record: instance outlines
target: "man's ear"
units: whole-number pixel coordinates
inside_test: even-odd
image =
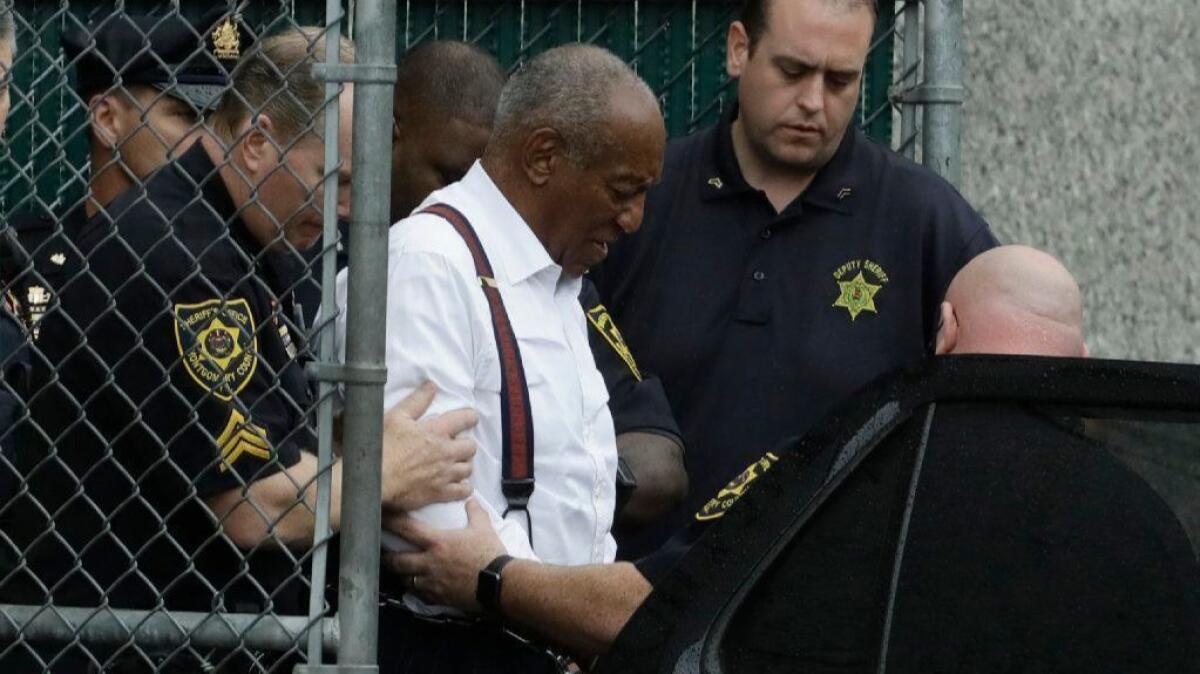
[[[110,150],[114,150],[124,136],[123,121],[121,113],[120,104],[114,96],[102,93],[92,96],[88,101],[90,120],[93,132],[101,144]]]
[[[522,167],[530,182],[539,187],[544,186],[550,179],[560,162],[564,160],[564,140],[558,131],[549,127],[542,127],[532,132],[527,138],[522,147]]]
[[[266,115],[260,114],[256,119],[245,122],[240,129],[237,144],[241,147],[244,163],[247,170],[251,175],[262,177],[279,163],[280,152],[274,141],[274,129],[272,120]]]
[[[936,336],[934,354],[939,355],[944,355],[952,352],[957,345],[959,334],[959,327],[956,315],[950,302],[943,302],[940,306],[940,326]]]
[[[750,40],[744,24],[739,21],[734,21],[730,26],[727,34],[726,67],[727,73],[730,78],[735,79],[740,77],[750,56]]]

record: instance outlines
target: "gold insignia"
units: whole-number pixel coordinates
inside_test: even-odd
[[[54,254],[49,257],[50,261],[57,266],[61,266],[65,264],[66,260],[66,255],[60,252]]]
[[[746,492],[753,481],[770,469],[780,458],[769,452],[749,466],[723,488],[694,516],[697,521],[706,521],[718,519],[724,515]]]
[[[708,180],[708,184],[714,187],[719,190],[723,188],[723,182],[720,177],[713,177]]]
[[[587,316],[590,322],[603,337],[617,354],[627,365],[637,381],[641,381],[642,377],[631,352],[625,343],[621,334],[606,308],[602,305],[598,305],[587,311]]]
[[[271,457],[270,445],[266,432],[262,427],[249,423],[239,411],[234,410],[222,433],[215,440],[220,453],[220,472],[226,472],[240,458],[246,454],[268,461]]]
[[[38,285],[32,285],[27,288],[26,303],[31,307],[31,311],[35,307],[44,307],[50,303],[52,299],[52,293],[45,287]]]
[[[53,298],[53,293],[48,289],[39,285],[32,285],[27,288],[25,306],[27,313],[28,328],[35,342],[40,336],[40,321],[46,313]]]
[[[196,382],[222,400],[230,400],[250,382],[257,365],[257,343],[254,331],[254,319],[248,302],[244,299],[219,300],[215,299],[196,304],[179,304],[175,306],[175,333],[184,368]]]
[[[240,35],[232,17],[228,17],[212,33],[213,51],[216,58],[224,60],[240,60]]]
[[[857,259],[849,261],[838,268],[833,275],[839,289],[839,294],[832,306],[847,309],[853,323],[864,312],[879,314],[874,299],[889,280],[888,276],[879,264],[868,259]]]

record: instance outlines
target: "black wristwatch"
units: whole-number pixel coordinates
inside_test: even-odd
[[[477,601],[487,612],[498,616],[499,612],[502,581],[501,571],[514,558],[509,555],[500,555],[489,563],[486,567],[479,572],[475,596]]]

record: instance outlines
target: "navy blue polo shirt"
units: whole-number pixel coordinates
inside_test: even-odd
[[[762,192],[746,184],[736,160],[730,135],[736,107],[715,127],[669,143],[661,183],[649,192],[642,229],[614,245],[609,258],[591,274],[602,297],[643,367],[661,378],[688,448],[689,498],[670,526],[643,544],[649,548],[687,520],[715,492],[749,463],[787,438],[804,432],[839,402],[876,377],[927,352],[936,331],[938,307],[952,276],[973,256],[998,244],[986,223],[946,181],[853,130],[847,132],[836,153],[803,193],[779,213]]]

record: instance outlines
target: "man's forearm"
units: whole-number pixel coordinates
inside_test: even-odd
[[[590,656],[606,652],[614,641],[627,621],[650,593],[651,586],[634,565],[623,562],[611,564],[565,567],[523,560],[515,560],[504,568],[500,604],[503,617],[580,656]]]
[[[223,531],[240,547],[249,549],[271,537],[287,547],[302,548],[312,545],[315,526],[317,479],[317,458],[311,454],[302,452],[300,461],[284,470],[250,484],[244,489],[235,489],[208,499],[208,505],[222,522]],[[341,460],[336,460],[331,467],[330,526],[333,531],[340,529],[340,514],[342,471]]]
[[[668,436],[647,432],[630,431],[617,436],[618,451],[621,457],[629,466],[637,481],[637,487],[620,514],[616,527],[625,532],[635,531],[659,521],[671,513],[686,497],[688,486],[688,479],[683,459],[683,448]]]

